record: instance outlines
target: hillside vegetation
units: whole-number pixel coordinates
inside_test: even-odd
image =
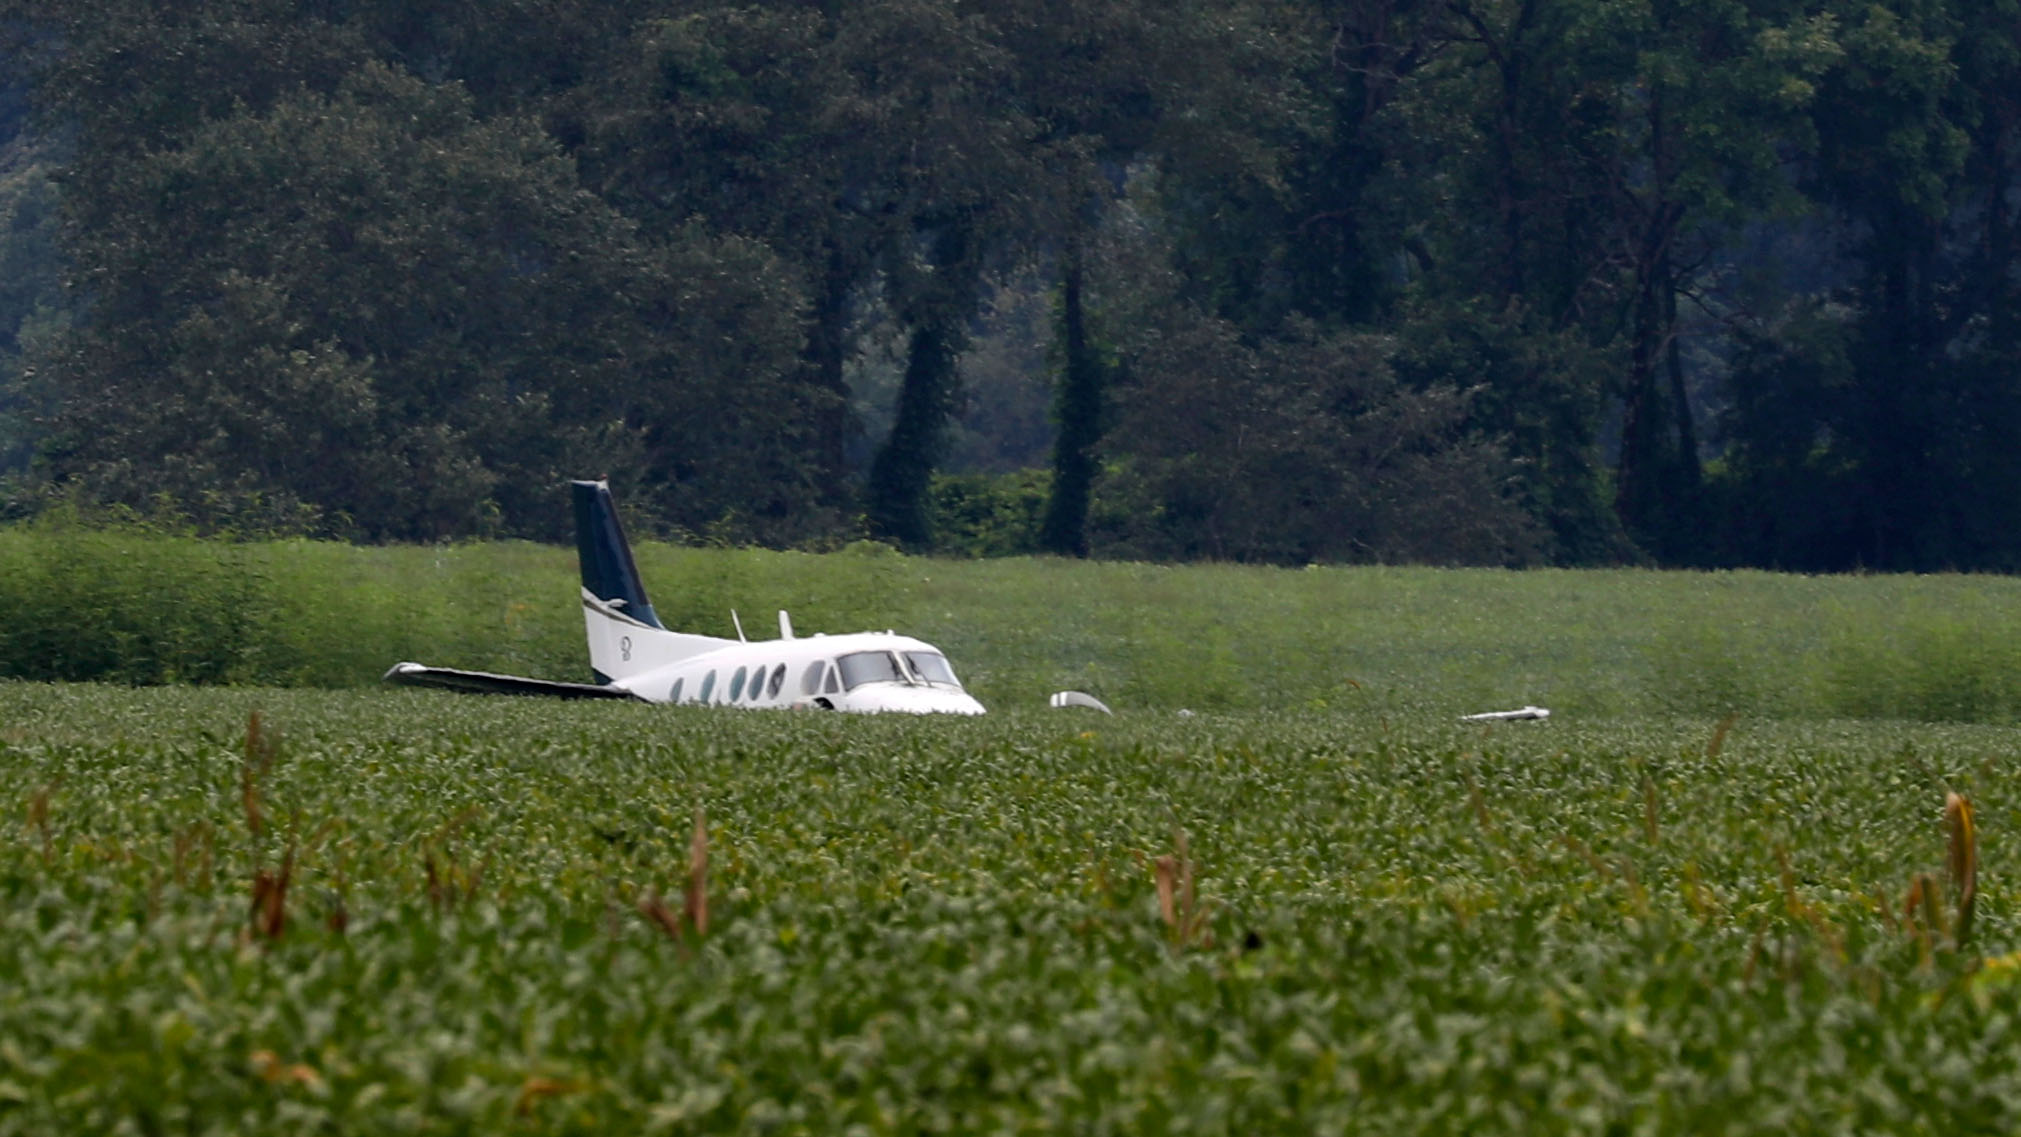
[[[828,555],[646,544],[636,552],[655,606],[671,627],[729,636],[733,609],[755,637],[774,635],[776,609],[790,609],[801,634],[899,628],[943,646],[970,687],[991,707],[1033,706],[1061,687],[1085,688],[1122,709],[1488,710],[1534,703],[1583,717],[1664,714],[1882,718],[2008,723],[2021,716],[2021,580],[1970,575],[1834,577],[1629,570],[1449,570],[1397,567],[1164,566],[1025,558],[965,562],[908,556],[866,543]],[[567,679],[587,678],[573,550],[515,542],[368,548],[305,541],[229,544],[138,532],[39,525],[0,530],[0,675],[39,680],[367,687],[398,659]]]

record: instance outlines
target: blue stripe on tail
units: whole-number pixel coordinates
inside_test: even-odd
[[[648,600],[606,482],[599,481],[571,481],[578,553],[583,587],[603,601],[615,603],[626,616],[650,627],[663,628]]]

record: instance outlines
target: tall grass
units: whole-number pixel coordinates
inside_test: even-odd
[[[69,527],[0,533],[0,668],[7,675],[40,680],[116,679],[135,684],[228,682],[250,676],[244,665],[258,641],[258,603],[265,591],[256,561],[244,549]]]
[[[801,633],[898,628],[940,644],[985,703],[1033,704],[1063,686],[1090,690],[1120,708],[1448,709],[1458,713],[1534,703],[1585,716],[1647,715],[1885,718],[2003,723],[2021,720],[2021,581],[1993,576],[1802,577],[1760,573],[1451,570],[1384,567],[1293,570],[1216,565],[1180,567],[1025,558],[968,562],[910,558],[870,544],[827,555],[646,545],[636,551],[657,610],[670,626],[729,637],[734,609],[753,639],[775,635],[775,610],[789,608]],[[41,524],[0,530],[0,675],[28,679],[339,687],[371,684],[398,659],[567,679],[587,678],[573,550],[516,543],[367,548],[303,541],[226,545],[181,537]]]

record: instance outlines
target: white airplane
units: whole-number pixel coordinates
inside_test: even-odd
[[[572,490],[582,587],[581,591],[594,684],[561,682],[401,662],[384,674],[386,682],[485,693],[628,699],[658,703],[773,708],[808,707],[841,711],[982,714],[985,708],[964,690],[943,653],[927,642],[886,631],[795,638],[787,611],[779,611],[780,639],[756,642],[727,639],[670,631],[661,624],[648,601],[606,481],[573,481]]]

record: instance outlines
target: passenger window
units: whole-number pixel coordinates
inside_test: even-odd
[[[775,698],[781,690],[785,676],[786,668],[785,664],[777,664],[774,669],[767,685],[766,694],[768,698]]]
[[[740,666],[735,672],[730,682],[726,702],[736,702],[742,695],[746,677],[746,668]]]
[[[676,703],[680,703],[684,679],[677,679],[673,684],[670,690],[669,697],[669,702]]]
[[[702,684],[698,697],[699,702],[706,704],[710,701],[716,681],[717,675],[716,671],[711,670],[706,676]]]
[[[808,666],[803,676],[801,686],[802,694],[811,696],[820,693],[826,668],[825,661],[817,660]]]

